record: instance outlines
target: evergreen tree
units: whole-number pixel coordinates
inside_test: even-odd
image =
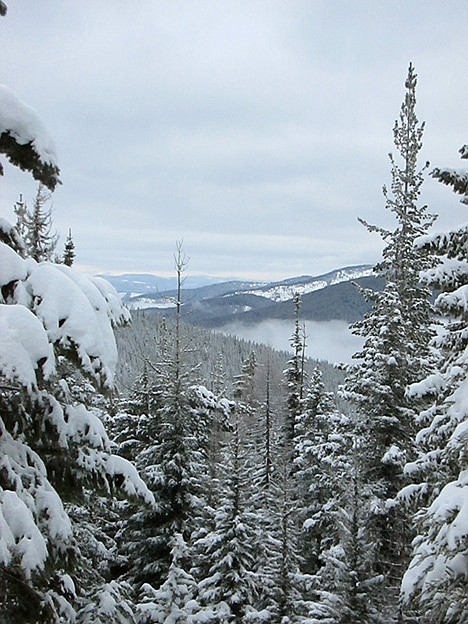
[[[74,262],[76,254],[75,253],[75,245],[73,240],[72,235],[71,229],[69,229],[67,238],[66,239],[64,247],[63,259],[63,263],[68,266],[72,266]]]
[[[0,286],[13,277],[13,286],[0,306],[1,341],[0,346],[0,411],[0,455],[2,464],[0,486],[0,548],[3,566],[10,581],[4,598],[10,614],[24,609],[19,598],[25,584],[37,598],[30,600],[30,619],[41,617],[51,623],[66,617],[71,621],[76,607],[82,604],[81,587],[89,593],[104,580],[84,554],[89,535],[74,509],[86,509],[88,488],[93,487],[109,493],[118,480],[129,494],[139,493],[149,501],[154,500],[130,463],[111,454],[110,442],[100,419],[80,389],[70,386],[76,383],[77,375],[64,375],[64,370],[81,368],[88,378],[98,383],[111,384],[116,354],[112,339],[111,321],[119,322],[126,318],[126,311],[119,305],[117,293],[105,285],[48,264],[33,265],[26,271],[25,261],[4,243],[0,243]]]
[[[335,501],[341,488],[339,481],[344,478],[347,462],[343,462],[343,455],[349,442],[343,429],[343,421],[346,417],[338,411],[334,394],[325,391],[321,370],[317,367],[312,373],[304,402],[304,411],[296,418],[295,433],[295,451],[294,458],[298,500],[300,504],[300,519],[303,529],[301,549],[304,560],[303,571],[309,574],[316,574],[321,566],[321,553],[334,543],[336,535]]]
[[[131,599],[132,591],[130,585],[112,580],[98,589],[92,597],[91,602],[78,612],[76,622],[78,624],[135,624],[135,606]]]
[[[406,395],[406,388],[429,369],[429,347],[431,311],[428,288],[419,283],[419,272],[429,265],[430,260],[422,250],[414,247],[415,239],[426,232],[434,219],[418,203],[425,168],[418,170],[417,160],[422,144],[424,125],[418,122],[415,112],[416,73],[410,63],[405,85],[406,91],[399,118],[394,125],[394,142],[402,162],[401,166],[390,154],[392,181],[390,193],[384,188],[387,209],[396,217],[396,229],[389,230],[365,224],[369,230],[378,232],[386,244],[382,262],[375,267],[375,274],[385,279],[385,286],[382,292],[366,291],[366,295],[373,307],[363,320],[353,325],[353,333],[363,336],[365,340],[362,350],[354,356],[360,361],[349,368],[345,385],[345,397],[354,403],[358,413],[355,434],[360,437],[363,454],[360,459],[363,482],[370,486],[374,497],[373,512],[366,521],[377,546],[374,568],[376,574],[385,574],[387,586],[385,601],[394,602],[411,536],[407,533],[409,523],[402,508],[387,505],[387,500],[395,497],[403,483],[403,465],[413,452],[414,418],[415,408]]]
[[[304,366],[305,344],[305,333],[301,327],[300,314],[301,301],[300,296],[297,292],[294,297],[295,317],[294,333],[291,338],[291,345],[293,352],[293,356],[288,362],[288,367],[285,372],[287,393],[287,404],[288,414],[285,431],[285,437],[289,444],[293,446],[295,423],[302,411],[302,405],[304,386]]]
[[[216,395],[220,397],[224,395],[226,388],[226,376],[224,371],[223,356],[219,353],[216,359],[215,365],[212,371],[210,388],[212,392]]]
[[[218,510],[216,514],[214,530],[198,543],[198,547],[204,549],[204,555],[211,565],[205,577],[199,584],[200,598],[205,607],[205,621],[220,624],[227,622],[244,623],[247,617],[252,617],[259,597],[259,582],[256,570],[256,547],[258,547],[258,521],[248,505],[249,489],[249,468],[241,437],[241,423],[238,414],[235,421],[232,439],[227,451],[227,463],[224,470],[226,477],[221,487],[221,493]]]
[[[0,618],[5,624],[74,622],[79,609],[91,600],[91,595],[105,580],[86,558],[80,532],[84,525],[73,518],[69,511],[86,503],[86,488],[92,486],[109,494],[118,481],[129,496],[139,494],[151,504],[154,499],[130,463],[112,454],[110,442],[100,419],[71,389],[61,373],[65,364],[80,370],[97,385],[111,387],[117,353],[111,326],[124,322],[128,317],[114,289],[106,282],[80,276],[67,267],[60,268],[25,260],[16,229],[3,221],[1,226],[0,259],[0,514]],[[16,99],[5,87],[0,87],[0,150],[16,165],[26,170],[52,190],[59,181],[52,144],[35,113]],[[18,113],[2,116],[4,110]],[[2,2],[0,13],[4,14],[5,8]]]
[[[163,624],[184,624],[195,621],[193,616],[200,611],[198,604],[195,600],[197,596],[197,584],[193,577],[187,570],[190,566],[190,557],[186,545],[181,534],[175,534],[171,540],[171,562],[167,577],[163,584],[156,590],[149,585],[144,585],[142,589],[142,600],[137,606],[137,618],[138,624],[148,624],[152,623]]]
[[[415,482],[400,493],[403,498],[416,499],[421,508],[415,517],[418,535],[413,544],[413,557],[403,580],[403,594],[405,601],[421,610],[424,622],[435,624],[465,622],[468,618],[468,600],[466,592],[468,565],[466,553],[468,484],[466,434],[468,430],[467,387],[467,327],[468,319],[465,305],[468,279],[468,225],[452,231],[427,237],[419,245],[439,257],[439,264],[424,274],[424,281],[440,292],[435,304],[443,324],[433,346],[441,353],[438,371],[410,388],[410,395],[424,398],[427,404],[418,417],[420,429],[417,439],[419,453],[417,459],[405,468]],[[462,195],[462,203],[468,203],[468,172],[450,169],[435,169],[433,175]],[[460,151],[463,158],[468,158],[468,149],[465,145]]]
[[[58,235],[52,232],[52,208],[45,208],[51,197],[51,193],[41,184],[39,184],[34,200],[32,211],[26,210],[22,226],[24,229],[24,238],[28,254],[38,262],[53,260],[55,250],[58,240]]]
[[[269,593],[270,602],[268,606],[272,616],[270,621],[284,624],[289,623],[301,622],[308,611],[305,595],[306,580],[301,571],[303,567],[303,560],[300,545],[300,503],[297,496],[297,483],[290,470],[290,451],[283,443],[283,448],[279,460],[279,465],[270,488],[269,505],[267,510],[270,515],[270,541],[267,552],[268,558],[266,566],[267,580],[271,586]]]
[[[167,580],[171,563],[171,545],[173,536],[181,534],[189,550],[192,546],[192,535],[203,527],[211,513],[209,501],[211,495],[208,480],[215,477],[212,459],[217,450],[219,432],[224,426],[230,410],[229,401],[217,398],[204,387],[195,384],[196,368],[191,365],[190,350],[184,339],[180,319],[182,307],[182,273],[187,262],[179,244],[175,258],[178,281],[175,330],[162,341],[164,360],[155,364],[147,361],[151,375],[148,385],[142,380],[138,393],[144,404],[137,402],[128,408],[138,411],[141,407],[148,413],[139,419],[137,432],[129,430],[130,439],[137,450],[136,463],[151,490],[157,493],[158,507],[146,510],[137,510],[122,526],[119,536],[130,567],[126,576],[138,590],[149,584],[157,591]],[[126,446],[129,442],[124,434],[120,439]]]
[[[14,212],[16,216],[16,229],[19,235],[24,241],[26,237],[28,230],[27,223],[28,215],[27,204],[23,200],[23,196],[21,193],[18,200],[15,204],[14,208]]]
[[[318,601],[310,609],[310,614],[318,614],[318,620],[333,624],[354,624],[359,621],[371,624],[387,624],[393,621],[394,613],[382,607],[382,589],[383,575],[375,574],[375,560],[377,547],[368,528],[368,518],[373,512],[373,492],[363,478],[359,467],[361,449],[354,444],[343,459],[342,468],[346,465],[346,474],[341,470],[341,479],[333,500],[333,526],[328,548],[321,553],[322,566],[319,571],[314,586]]]
[[[5,86],[0,85],[0,111],[15,111],[17,114],[5,114],[0,116],[0,153],[5,155],[12,165],[16,166],[25,171],[29,171],[33,177],[49,189],[53,191],[60,182],[60,171],[57,164],[54,145],[36,112],[22,102]],[[3,166],[0,161],[0,176],[3,175]],[[3,2],[0,6],[0,15],[6,12],[1,13],[1,8],[5,6]]]

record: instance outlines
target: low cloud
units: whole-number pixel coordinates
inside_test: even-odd
[[[362,345],[362,339],[350,333],[348,324],[343,321],[335,320],[331,321],[321,322],[306,321],[307,347],[306,353],[309,357],[321,360],[326,360],[332,363],[349,363],[352,359],[352,355],[358,351]],[[222,328],[221,331],[226,334],[234,335],[240,338],[254,342],[268,345],[278,350],[290,351],[290,339],[294,329],[292,321],[268,320],[257,324],[248,326],[240,323],[233,323]]]

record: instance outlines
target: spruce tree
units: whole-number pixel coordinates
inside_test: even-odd
[[[28,215],[27,204],[23,200],[23,196],[21,193],[18,200],[15,204],[14,208],[14,212],[16,216],[16,222],[15,226],[17,231],[19,235],[24,241],[28,230],[27,225],[27,221]]]
[[[137,429],[130,427],[118,439],[123,448],[133,447],[136,451],[135,462],[158,501],[158,506],[147,510],[135,510],[121,527],[119,537],[123,554],[128,558],[129,568],[125,576],[138,590],[146,591],[150,585],[156,592],[167,581],[171,563],[171,544],[175,535],[181,535],[190,552],[194,539],[209,523],[212,516],[209,481],[217,479],[214,458],[218,455],[219,436],[229,415],[230,403],[225,399],[219,399],[203,386],[196,383],[196,368],[191,361],[193,354],[184,334],[181,322],[182,302],[182,274],[187,262],[179,244],[175,258],[178,282],[176,305],[176,319],[173,332],[160,328],[168,334],[161,340],[163,360],[155,363],[147,360],[147,375],[142,377],[132,399],[126,406],[129,412],[147,412],[138,418]],[[124,428],[136,420],[131,419],[123,422]]]
[[[127,460],[112,455],[110,442],[96,408],[89,403],[86,392],[76,386],[79,379],[105,386],[111,385],[116,353],[112,337],[111,322],[123,321],[127,316],[110,284],[105,287],[77,274],[67,267],[32,263],[26,272],[26,262],[4,243],[0,243],[0,286],[15,278],[6,298],[0,299],[0,323],[2,327],[2,340],[0,344],[0,455],[2,466],[0,483],[1,517],[0,547],[3,569],[9,581],[1,600],[11,614],[21,613],[24,606],[20,599],[25,586],[30,588],[29,619],[57,622],[64,618],[73,621],[74,613],[103,582],[103,575],[92,564],[100,558],[98,551],[93,562],[86,554],[90,535],[96,534],[95,543],[104,546],[105,537],[98,536],[100,529],[88,531],[89,489],[109,494],[119,482],[130,496],[139,493],[150,502],[154,499]],[[11,267],[4,276],[5,266]]]
[[[69,381],[62,374],[64,368],[73,369],[99,387],[111,388],[117,355],[112,327],[127,320],[128,316],[116,293],[108,283],[79,275],[69,268],[37,263],[28,258],[16,229],[3,221],[0,238],[0,618],[5,624],[74,622],[86,608],[97,590],[105,600],[111,595],[102,588],[106,581],[85,554],[89,533],[84,523],[71,513],[72,509],[89,510],[88,488],[110,495],[119,482],[128,496],[141,495],[150,505],[155,500],[130,463],[112,454],[110,441],[100,419],[90,406],[70,389]],[[52,143],[33,110],[19,102],[11,92],[0,86],[0,149],[14,165],[28,171],[52,191],[59,182]],[[37,246],[38,253],[50,253],[43,247]],[[5,4],[1,2],[0,13],[5,14]],[[18,114],[2,115],[5,110]]]
[[[141,601],[137,606],[137,612],[138,624],[148,624],[152,623],[163,624],[186,624],[192,621],[193,616],[200,611],[197,601],[197,585],[195,580],[188,570],[191,564],[189,552],[181,534],[175,534],[171,540],[171,561],[167,577],[163,584],[156,590],[150,585],[144,585],[142,589]]]
[[[200,541],[198,548],[204,549],[204,555],[211,564],[199,586],[200,599],[205,608],[205,621],[218,624],[233,622],[240,624],[252,617],[258,603],[260,584],[256,568],[259,530],[256,515],[249,507],[251,472],[242,439],[242,415],[236,412],[232,438],[227,448],[224,469],[225,478],[220,486],[220,498],[213,531]]]
[[[52,209],[46,207],[51,197],[51,193],[41,184],[39,184],[33,203],[33,207],[31,211],[26,211],[24,218],[24,225],[25,229],[24,238],[28,254],[38,262],[47,261],[52,261],[58,240],[58,235],[52,231]]]
[[[425,206],[419,206],[418,202],[426,164],[422,169],[418,169],[418,156],[421,149],[424,124],[418,122],[415,111],[417,77],[410,63],[405,84],[406,92],[393,132],[395,146],[400,156],[399,162],[390,154],[392,182],[390,192],[384,187],[386,207],[396,219],[396,229],[386,230],[363,222],[370,231],[379,233],[385,244],[382,262],[375,267],[374,272],[386,281],[382,292],[365,291],[365,295],[372,304],[372,310],[351,329],[364,338],[364,347],[354,357],[360,361],[349,368],[345,385],[345,397],[352,401],[357,411],[356,434],[360,439],[363,452],[360,471],[366,485],[371,487],[374,496],[373,511],[367,521],[377,546],[373,570],[386,576],[386,589],[382,601],[394,602],[409,547],[408,521],[403,510],[397,506],[388,506],[387,501],[394,498],[403,484],[403,465],[413,453],[414,418],[415,408],[406,395],[406,387],[429,370],[429,350],[431,310],[428,288],[419,282],[419,272],[429,265],[430,259],[424,251],[414,246],[415,239],[425,233],[433,221]]]
[[[75,251],[75,245],[73,240],[72,235],[71,229],[69,229],[67,237],[65,243],[64,248],[63,259],[63,263],[68,266],[72,266],[74,262],[76,254]]]
[[[345,473],[342,457],[348,442],[342,429],[345,416],[338,411],[334,394],[326,392],[322,379],[322,372],[316,367],[311,376],[304,402],[303,411],[296,420],[295,433],[295,446],[294,459],[298,501],[300,505],[299,514],[302,527],[301,548],[304,561],[302,569],[309,574],[317,574],[322,564],[321,559],[322,553],[333,544],[336,536],[335,501],[341,488],[339,484]]]
[[[287,415],[285,427],[285,438],[288,442],[291,448],[294,443],[294,431],[296,419],[301,415],[304,386],[304,369],[305,337],[304,332],[301,326],[300,314],[301,300],[300,296],[297,292],[294,296],[294,311],[295,315],[294,326],[294,331],[290,341],[293,353],[288,363],[288,367],[285,372],[285,376],[287,395]]]
[[[419,242],[420,247],[436,255],[440,263],[424,274],[424,281],[439,292],[435,306],[442,322],[440,331],[433,345],[441,355],[436,372],[410,388],[410,395],[425,400],[426,404],[418,417],[419,431],[417,435],[418,457],[405,468],[414,482],[400,493],[402,498],[416,501],[420,509],[415,516],[418,535],[413,544],[413,557],[403,580],[403,596],[405,601],[422,612],[424,622],[435,624],[468,621],[468,601],[466,590],[468,567],[466,544],[467,537],[468,465],[467,444],[468,418],[466,381],[468,372],[466,292],[468,280],[468,225],[449,232],[426,237]],[[462,195],[462,203],[468,204],[468,171],[436,168],[433,173],[434,177],[453,188],[454,192]],[[468,158],[468,147],[464,146],[460,151],[463,158]]]

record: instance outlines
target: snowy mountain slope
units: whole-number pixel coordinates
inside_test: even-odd
[[[378,290],[381,286],[381,281],[372,276],[368,276],[331,285],[305,294],[301,298],[301,319],[306,320],[322,321],[337,320],[343,320],[350,323],[360,320],[370,307],[354,284],[357,283],[367,288]],[[232,312],[232,308],[225,308],[232,313],[225,316],[224,322],[240,321],[246,324],[252,324],[272,319],[294,320],[294,306],[292,298],[282,301],[274,301],[256,296],[261,303],[255,306],[251,305],[249,310],[238,308]],[[187,314],[188,320],[191,316]]]
[[[342,268],[317,277],[304,276],[297,278],[293,278],[270,284],[256,290],[249,291],[249,293],[260,296],[265,297],[274,301],[285,301],[293,299],[295,293],[299,293],[301,296],[324,288],[328,286],[372,275],[372,267],[369,265],[359,265],[361,266],[348,267]]]
[[[237,281],[227,281],[195,288],[191,288],[188,293],[184,283],[183,302],[191,304],[201,301],[228,294],[243,293],[250,289],[261,287],[264,283]],[[161,308],[173,306],[177,292],[176,290],[166,290],[166,291],[128,297],[128,299],[134,308],[139,308],[156,307]]]
[[[166,292],[177,287],[177,281],[175,277],[168,278],[149,274],[123,274],[119,275],[99,275],[112,284],[118,292],[125,295],[125,299],[138,296],[149,293],[153,294]],[[196,289],[224,281],[220,278],[205,276],[187,276],[184,282],[184,289]]]
[[[360,265],[341,268],[319,276],[312,276],[306,275],[268,283],[236,280],[214,282],[215,278],[208,278],[188,277],[184,285],[184,290],[190,289],[190,294],[185,293],[184,300],[191,303],[208,299],[219,296],[232,297],[242,294],[248,294],[264,298],[271,301],[278,302],[291,300],[296,292],[302,295],[322,289],[332,285],[372,275],[372,265]],[[126,293],[126,300],[130,301],[134,307],[152,307],[152,301],[155,307],[170,307],[176,293],[171,284],[171,291],[163,286],[172,282],[167,278],[160,278],[150,275],[123,275],[116,277],[106,277],[118,291]],[[197,279],[208,280],[214,280],[210,283],[195,287]]]
[[[294,316],[294,306],[292,300],[276,301],[246,292],[233,292],[193,302],[186,300],[182,310],[183,317],[186,322],[203,327],[218,328],[237,321],[246,324],[253,324],[272,319],[285,319],[292,320]],[[305,320],[325,321],[332,320],[342,320],[350,323],[358,320],[369,310],[369,306],[354,284],[355,281],[362,286],[376,290],[381,289],[381,281],[373,276],[369,276],[334,284],[306,294],[302,296],[301,317]],[[154,306],[154,312],[170,317],[174,314],[174,307],[162,309]]]

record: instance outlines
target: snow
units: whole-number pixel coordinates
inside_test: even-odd
[[[0,288],[13,281],[26,279],[27,273],[27,269],[25,261],[10,247],[4,243],[0,241]]]
[[[22,306],[12,306],[0,304],[0,372],[11,381],[16,381],[29,389],[36,385],[36,372],[39,368],[39,364],[42,360],[42,370],[45,378],[49,378],[55,371],[53,351],[43,327],[41,323],[29,310]]]
[[[31,143],[43,163],[47,163],[53,166],[57,166],[57,158],[54,144],[41,120],[35,110],[23,103],[4,85],[0,85],[0,134],[7,133],[11,135],[20,145],[25,145]]]
[[[95,285],[106,302],[106,308],[107,314],[113,326],[121,325],[131,321],[131,315],[129,310],[123,305],[121,296],[109,282],[103,278],[99,277],[89,277],[91,283]],[[62,264],[62,269],[66,268]]]
[[[41,320],[47,332],[50,341],[67,348],[75,348],[84,369],[95,376],[102,374],[107,384],[111,383],[117,362],[117,350],[113,333],[109,321],[107,303],[98,290],[86,277],[80,276],[68,267],[46,263],[39,263],[25,282],[26,290],[30,294],[32,308],[37,317]]]
[[[104,459],[104,465],[107,473],[111,476],[119,475],[124,478],[123,489],[131,496],[139,496],[145,500],[148,504],[155,505],[155,500],[153,495],[139,475],[136,469],[132,463],[122,457],[114,455],[107,455]]]
[[[382,464],[396,464],[394,465],[404,464],[406,458],[406,454],[396,445],[393,445],[387,449],[381,460]]]
[[[441,285],[450,284],[466,275],[468,265],[465,261],[454,258],[445,258],[439,259],[439,263],[435,266],[421,273],[420,277],[422,282],[426,284],[437,284]]]
[[[328,279],[313,279],[309,282],[296,284],[277,284],[266,290],[262,289],[256,289],[244,292],[249,294],[267,298],[277,302],[292,300],[296,294],[303,295],[323,289],[328,286],[363,277],[374,274],[372,268],[365,269],[359,268],[354,269],[350,268],[337,271]],[[234,293],[227,296],[232,296]]]
[[[29,427],[50,428],[63,450],[77,444],[76,469],[84,468],[106,480],[119,476],[123,477],[123,488],[128,494],[140,497],[150,504],[154,504],[154,497],[129,461],[110,454],[110,442],[98,413],[79,403],[66,404],[71,400],[65,379],[57,379],[55,362],[63,358],[63,350],[75,352],[84,370],[111,386],[117,359],[117,351],[112,326],[127,322],[131,317],[114,288],[102,279],[83,276],[70,267],[48,263],[38,263],[31,258],[23,259],[10,247],[0,241],[0,286],[9,285],[7,297],[0,299],[0,373],[11,386],[4,385],[4,392],[21,396],[21,387],[27,390],[38,407],[38,414],[26,411],[13,418],[8,412],[0,423],[0,565],[18,565],[27,580],[34,572],[44,568],[47,558],[54,551],[66,549],[72,539],[72,525],[59,496],[49,481],[45,466],[39,455],[28,446]],[[64,599],[55,593],[44,598],[56,603]],[[109,596],[104,592],[101,597],[101,606],[105,612]],[[2,231],[11,232],[11,226],[3,220],[0,224]],[[48,380],[47,390],[41,387],[43,380]],[[54,383],[57,396],[51,393]]]
[[[36,506],[38,515],[46,517],[47,521],[48,534],[51,539],[55,540],[66,541],[70,539],[72,534],[72,529],[70,520],[63,507],[62,501],[57,493],[52,487],[48,481],[45,481],[38,489],[36,497]]]
[[[466,578],[468,571],[468,554],[464,546],[468,533],[468,470],[463,470],[457,480],[446,485],[428,509],[426,513],[433,527],[429,541],[416,538],[415,543],[416,547],[414,557],[403,579],[402,588],[403,596],[407,601],[416,591],[421,591],[423,598],[426,590],[430,590],[432,584],[440,585],[454,576]]]
[[[19,558],[21,563],[22,568],[28,578],[32,571],[43,568],[47,557],[47,550],[46,543],[34,520],[31,512],[25,504],[19,497],[16,492],[8,490],[4,490],[0,492],[0,524],[5,524],[7,528],[6,535],[7,537],[5,545],[13,551],[14,556]],[[10,541],[13,537],[13,543]]]
[[[413,384],[408,388],[407,393],[410,398],[416,398],[431,395],[440,395],[446,386],[446,381],[443,375],[439,373],[431,374],[427,378],[420,382]]]
[[[175,308],[176,304],[173,299],[161,300],[156,302],[152,299],[146,298],[142,298],[131,302],[132,309],[147,309],[151,308],[164,309]]]

